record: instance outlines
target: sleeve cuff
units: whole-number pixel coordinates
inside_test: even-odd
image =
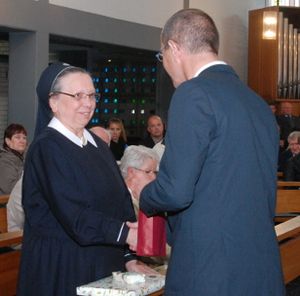
[[[126,240],[128,235],[129,229],[125,222],[121,225],[121,226],[117,239],[117,244],[121,244],[122,245],[126,243]]]

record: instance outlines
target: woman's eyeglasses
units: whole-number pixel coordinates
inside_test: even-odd
[[[150,170],[145,170],[134,167],[134,169],[138,170],[139,171],[143,172],[147,174],[152,174],[157,175],[158,171]]]
[[[73,94],[61,91],[54,91],[49,94],[49,97],[53,96],[57,94],[61,94],[74,98],[76,101],[80,101],[87,97],[89,100],[94,101],[99,100],[100,98],[100,94],[96,93],[92,93],[88,94],[83,92],[80,92]]]

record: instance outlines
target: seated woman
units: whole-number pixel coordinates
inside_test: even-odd
[[[0,194],[10,194],[14,186],[21,176],[23,169],[24,154],[27,147],[27,132],[22,125],[13,123],[8,126],[4,132],[4,136],[3,149],[0,150]]]
[[[7,210],[7,222],[8,230],[9,232],[23,230],[24,226],[24,212],[22,204],[22,186],[23,174],[22,174],[20,179],[17,181],[10,194],[8,202],[6,206]]]
[[[152,149],[141,145],[139,146],[131,145],[126,149],[124,154],[121,160],[120,168],[122,175],[129,190],[131,194],[132,199],[136,215],[138,211],[138,202],[136,194],[136,189],[140,182],[141,175],[146,176],[149,182],[153,181],[156,177],[157,169],[158,169],[159,157],[157,153]]]
[[[119,161],[123,155],[124,151],[127,146],[127,138],[124,126],[122,120],[121,120],[117,118],[111,118],[108,123],[108,129],[111,133],[111,137],[110,148],[116,160]]]
[[[125,151],[123,156],[121,160],[120,167],[121,172],[128,189],[131,194],[132,201],[134,206],[136,217],[138,217],[139,203],[137,196],[137,192],[140,192],[140,188],[146,178],[149,183],[153,181],[156,177],[157,172],[159,165],[160,160],[160,156],[153,148],[149,148],[141,145],[138,146],[134,145],[130,145]],[[167,257],[142,257],[140,258],[143,262],[151,264],[158,264],[160,265],[165,263],[170,254],[170,248],[171,247],[167,246]]]

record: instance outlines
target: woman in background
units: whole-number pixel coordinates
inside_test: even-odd
[[[25,151],[27,147],[27,132],[23,126],[19,124],[13,123],[5,129],[4,136],[3,149],[0,150],[0,194],[10,194],[13,188],[16,183],[20,178],[22,174],[23,168],[23,164]]]
[[[110,148],[116,160],[119,161],[122,157],[127,146],[127,138],[125,130],[123,123],[120,119],[116,118],[111,118],[108,123],[108,129],[111,133],[111,137]]]

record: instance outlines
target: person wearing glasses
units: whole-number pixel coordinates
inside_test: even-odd
[[[37,86],[37,92],[39,99],[38,117],[34,142],[30,147],[24,169],[23,188],[23,205],[25,213],[24,235],[17,296],[38,295],[48,296],[67,295],[76,295],[76,287],[111,275],[113,271],[138,271],[144,273],[151,273],[152,269],[137,261],[135,255],[129,248],[135,249],[137,237],[137,224],[130,196],[115,160],[106,143],[85,129],[93,114],[97,98],[91,76],[83,69],[59,63],[50,65],[42,74]]]
[[[148,216],[161,212],[168,212],[169,240],[172,250],[166,277],[165,295],[179,296],[202,295],[211,296],[215,295],[230,296],[234,295],[263,296],[267,295],[278,296],[286,295],[281,268],[279,248],[274,228],[273,218],[275,214],[278,146],[279,134],[275,118],[266,102],[241,82],[235,71],[218,57],[219,35],[214,22],[209,15],[198,9],[183,9],[174,14],[166,23],[161,34],[161,56],[163,65],[170,76],[176,89],[171,100],[168,116],[168,127],[165,138],[165,150],[160,163],[159,173],[156,179],[145,186],[140,182],[140,195],[139,206]]]
[[[152,149],[141,145],[138,146],[134,145],[130,145],[125,151],[120,163],[120,169],[125,182],[130,192],[136,216],[138,218],[138,212],[139,208],[138,203],[138,195],[136,189],[141,181],[142,179],[144,183],[146,179],[149,182],[153,181],[156,177],[157,172],[159,164],[159,157],[157,153]]]
[[[153,147],[152,149],[141,145],[130,145],[125,151],[120,163],[120,169],[123,177],[131,196],[136,216],[138,218],[139,205],[138,198],[138,190],[140,182],[146,182],[150,183],[156,178],[158,171],[160,159],[160,156]],[[144,257],[140,258],[144,263],[158,265],[164,264],[169,256],[170,252],[169,246],[167,246],[167,257]]]

